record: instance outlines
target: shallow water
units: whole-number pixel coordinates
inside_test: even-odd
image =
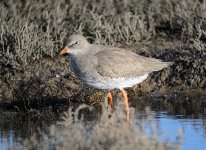
[[[201,150],[206,148],[206,117],[202,115],[194,116],[179,114],[172,115],[166,110],[160,107],[157,109],[152,109],[150,113],[151,119],[145,121],[145,130],[150,137],[152,132],[146,127],[155,122],[158,128],[158,133],[164,142],[174,142],[178,141],[180,134],[183,133],[184,137],[182,148],[185,150],[191,150],[195,149],[197,150]],[[32,134],[37,133],[39,129],[44,130],[42,131],[48,132],[51,125],[56,124],[60,119],[61,114],[52,114],[54,113],[49,114],[39,115],[37,114],[33,115],[29,115],[6,112],[0,114],[0,150],[9,149],[24,149],[23,140],[31,136]],[[144,111],[135,110],[137,127],[142,120],[142,118],[147,117]],[[93,122],[99,118],[100,114],[96,115],[95,113],[91,113],[86,115],[86,122]]]
[[[158,112],[152,112],[152,113],[154,117],[152,121],[155,121],[160,129],[159,135],[164,139],[162,140],[166,142],[169,141],[176,142],[180,134],[183,133],[183,143],[182,148],[185,150],[201,150],[206,148],[206,117],[192,118],[187,118],[183,116],[179,115],[176,116],[172,115],[167,115],[169,114],[165,111],[162,111]],[[148,132],[149,135],[152,133]]]

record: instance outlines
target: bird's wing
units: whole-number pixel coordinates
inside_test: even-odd
[[[98,73],[102,76],[106,76],[111,78],[128,77],[133,77],[150,73],[150,72],[155,71],[161,70],[163,68],[168,66],[170,64],[167,62],[163,62],[160,60],[146,57],[138,55],[132,52],[117,48],[111,48],[108,50],[100,51],[94,55],[98,61],[96,65]]]

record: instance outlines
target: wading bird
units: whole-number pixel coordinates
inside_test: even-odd
[[[111,89],[120,89],[122,93],[124,99],[124,103],[126,108],[126,119],[129,123],[129,110],[128,99],[127,94],[124,88],[128,88],[133,86],[142,82],[147,78],[150,73],[154,71],[158,71],[165,67],[166,67],[172,64],[171,62],[162,62],[161,60],[142,56],[139,55],[121,48],[114,47],[94,44],[90,44],[85,37],[79,34],[71,35],[67,40],[64,48],[60,51],[60,55],[69,54],[71,58],[71,64],[72,70],[78,78],[84,83],[88,85],[99,89],[103,89],[108,91],[107,95],[108,101],[108,108],[112,108],[112,98]]]

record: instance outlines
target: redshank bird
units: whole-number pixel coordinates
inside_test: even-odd
[[[112,98],[111,89],[120,89],[122,93],[124,99],[124,103],[126,108],[126,117],[127,123],[129,120],[129,110],[128,99],[127,94],[124,88],[128,88],[133,86],[142,82],[147,78],[150,73],[154,71],[158,71],[167,66],[171,64],[171,62],[162,62],[161,60],[142,56],[139,55],[121,48],[114,47],[94,44],[90,44],[84,36],[80,34],[72,35],[66,40],[65,47],[60,51],[60,55],[69,54],[71,59],[71,69],[80,80],[84,83],[88,85],[99,89],[103,89],[108,91],[107,97],[108,99],[108,108],[112,108]]]

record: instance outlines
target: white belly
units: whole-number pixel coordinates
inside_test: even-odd
[[[118,89],[122,88],[126,88],[131,87],[144,81],[148,76],[148,74],[144,74],[146,75],[136,77],[134,78],[110,78],[106,77],[102,78],[103,79],[98,81],[90,80],[84,80],[82,81],[90,86],[101,89],[114,89],[118,88]]]

